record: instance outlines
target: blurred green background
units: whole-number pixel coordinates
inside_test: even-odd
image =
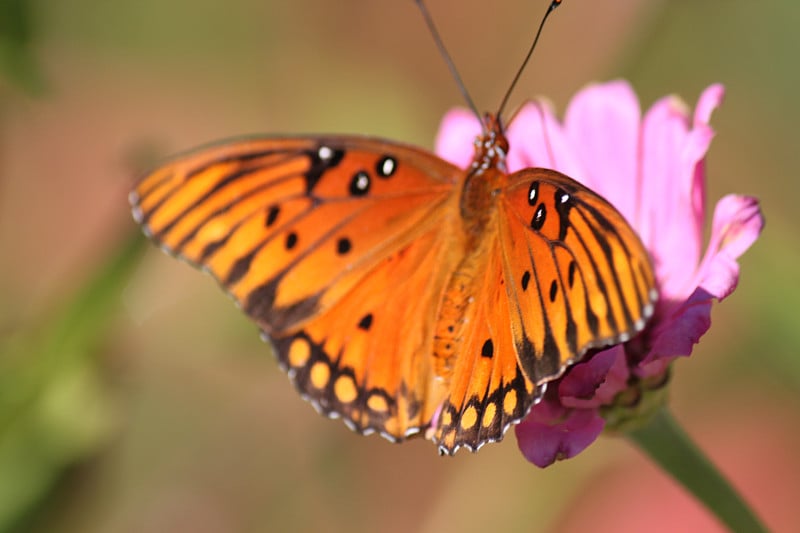
[[[126,194],[142,167],[167,154],[227,136],[259,132],[368,132],[430,147],[442,113],[462,102],[411,1],[142,0],[135,2],[89,0],[1,0],[0,9],[0,531],[132,532],[145,531],[636,531],[715,531],[715,521],[625,440],[604,437],[578,457],[541,471],[523,461],[512,436],[477,453],[439,459],[432,444],[418,440],[399,446],[353,434],[342,423],[321,418],[295,392],[254,329],[211,280],[146,244],[129,217]],[[712,120],[718,133],[708,158],[709,206],[728,191],[759,196],[767,219],[765,234],[743,258],[739,290],[713,312],[713,326],[690,359],[677,362],[671,389],[674,415],[776,531],[792,531],[800,521],[800,424],[800,237],[798,167],[800,4],[794,1],[700,0],[691,1],[617,0],[565,3],[551,19],[538,50],[512,101],[545,94],[562,112],[571,95],[589,81],[628,77],[646,107],[665,93],[677,93],[692,105],[705,85],[720,81],[727,86],[727,100]],[[429,0],[429,6],[479,108],[494,109],[526,50],[546,1]]]

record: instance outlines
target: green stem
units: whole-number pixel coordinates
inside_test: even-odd
[[[701,502],[723,523],[733,532],[753,533],[766,532],[766,528],[746,503],[715,467],[694,444],[666,409],[662,407],[647,424],[629,431],[627,435],[635,444]]]

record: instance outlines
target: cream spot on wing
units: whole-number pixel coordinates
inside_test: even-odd
[[[328,384],[330,377],[330,369],[327,363],[317,361],[311,368],[309,377],[312,385],[318,389],[323,389]]]
[[[311,348],[307,339],[301,338],[295,338],[290,345],[288,355],[288,361],[291,366],[296,368],[304,366],[307,362],[311,354]]]
[[[340,375],[334,384],[334,392],[339,401],[346,403],[352,402],[357,396],[357,389],[354,381],[352,377],[348,375]]]
[[[483,427],[487,428],[491,426],[495,416],[497,409],[496,405],[494,402],[487,404],[483,415],[482,422]]]
[[[475,426],[477,422],[478,416],[476,408],[471,405],[466,408],[462,414],[460,421],[461,429],[468,430]]]
[[[388,411],[388,405],[386,400],[381,394],[373,393],[368,397],[367,402],[367,407],[371,410],[378,413],[384,413]]]
[[[509,389],[506,393],[503,402],[503,408],[504,412],[508,415],[512,415],[514,412],[517,405],[517,394],[515,389]]]

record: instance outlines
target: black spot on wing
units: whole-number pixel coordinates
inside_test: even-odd
[[[576,262],[573,260],[571,260],[568,267],[568,286],[571,290],[572,286],[573,288],[576,269]]]
[[[534,214],[530,223],[532,229],[538,231],[542,228],[544,224],[546,219],[547,213],[546,207],[544,203],[540,203]]]
[[[373,313],[369,313],[361,318],[358,324],[359,328],[367,332],[371,327],[373,320]]]
[[[349,238],[344,237],[337,240],[337,251],[336,249],[338,255],[344,255],[351,251],[352,247],[352,244]]]
[[[292,250],[297,245],[298,241],[298,237],[296,232],[291,232],[286,236],[285,245],[286,250]]]
[[[491,339],[487,339],[483,345],[481,352],[481,356],[487,358],[492,358],[494,353],[493,343]]]
[[[275,223],[280,213],[280,206],[274,205],[269,208],[265,221],[265,227],[269,228]]]
[[[392,176],[395,172],[397,168],[397,160],[393,157],[387,155],[378,160],[376,167],[376,173],[378,177],[384,178],[388,178]]]
[[[567,192],[560,188],[556,188],[554,200],[559,219],[559,240],[564,241],[566,238],[566,234],[569,227],[569,212],[573,205],[572,198]]]
[[[365,196],[369,191],[371,187],[371,179],[368,173],[362,170],[355,173],[351,179],[349,187],[349,192],[352,196],[357,197]]]
[[[326,146],[319,146],[315,150],[307,152],[307,156],[311,159],[311,165],[305,176],[306,180],[306,189],[307,195],[311,193],[323,174],[327,171],[339,165],[347,152],[343,149],[330,147]],[[320,152],[327,152],[327,157],[320,157]]]
[[[530,206],[535,206],[538,198],[539,181],[535,181],[530,184],[528,195],[528,202]]]

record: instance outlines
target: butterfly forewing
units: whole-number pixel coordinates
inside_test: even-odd
[[[133,210],[148,234],[167,251],[209,270],[259,324],[268,331],[288,330],[305,319],[328,308],[352,288],[362,275],[393,251],[411,241],[417,233],[434,223],[442,204],[454,197],[454,184],[462,172],[424,151],[396,144],[359,138],[329,138],[248,140],[227,144],[182,156],[146,177],[132,193]],[[421,165],[414,159],[430,159]]]
[[[624,341],[642,329],[652,313],[656,297],[655,284],[648,254],[636,235],[619,212],[600,196],[560,173],[543,169],[527,169],[512,175],[504,200],[507,216],[501,218],[507,223],[501,241],[506,244],[504,258],[515,284],[509,284],[509,295],[520,313],[523,326],[516,345],[529,347],[520,351],[520,364],[530,378],[538,383],[552,379],[562,373],[568,364],[578,360],[588,349]]]

